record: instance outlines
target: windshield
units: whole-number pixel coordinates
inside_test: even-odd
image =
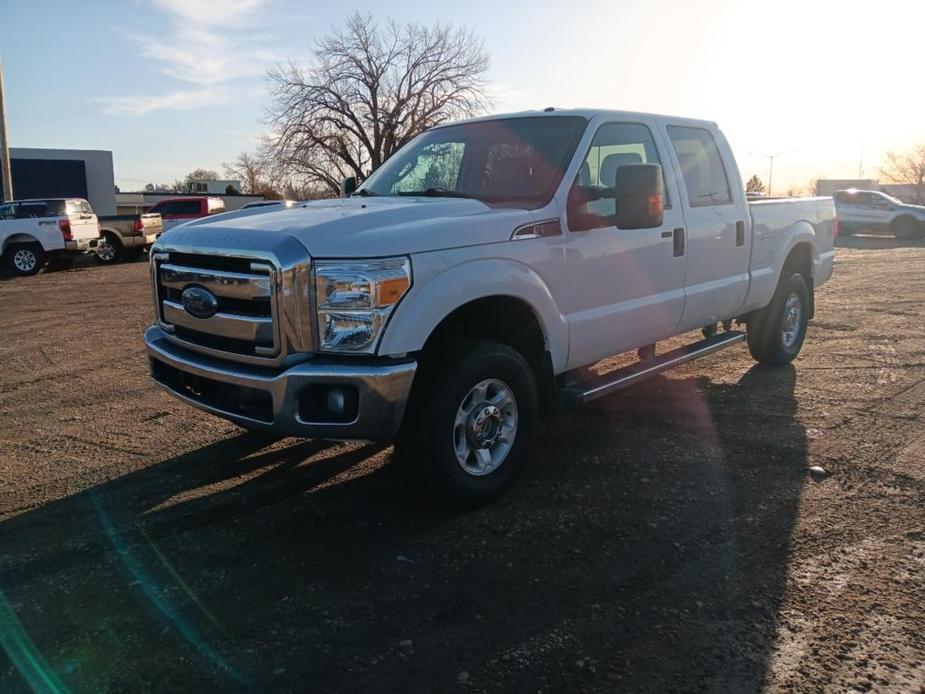
[[[563,175],[586,125],[586,120],[580,117],[563,116],[559,117],[532,117],[490,120],[444,127],[427,131],[402,148],[369,177],[355,195],[460,197],[474,198],[487,203],[533,208],[545,205],[551,198]]]

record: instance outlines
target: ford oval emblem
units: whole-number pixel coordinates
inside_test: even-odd
[[[195,318],[206,319],[215,315],[218,309],[218,300],[216,296],[206,289],[201,287],[192,286],[184,289],[181,296],[182,304],[186,312]]]

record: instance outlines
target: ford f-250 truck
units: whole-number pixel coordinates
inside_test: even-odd
[[[626,112],[575,110],[497,116],[438,127],[421,134],[384,163],[359,188],[347,181],[345,199],[310,202],[290,209],[192,222],[160,238],[151,253],[157,320],[145,336],[154,381],[173,395],[249,429],[282,435],[344,439],[395,439],[399,454],[417,461],[437,489],[463,505],[479,505],[501,494],[524,465],[536,419],[560,402],[582,403],[702,355],[745,341],[758,362],[781,365],[799,353],[814,309],[814,290],[832,275],[837,222],[831,197],[748,203],[726,138],[713,122]],[[638,350],[638,362],[590,381],[587,366],[612,355]],[[702,329],[703,339],[659,355],[657,341]]]
[[[95,257],[96,261],[102,264],[110,264],[125,260],[136,260],[146,248],[150,248],[163,231],[163,223],[160,214],[156,213],[100,216],[101,238],[96,248]]]
[[[98,220],[87,200],[78,198],[19,199],[0,204],[0,255],[14,274],[26,276],[36,274],[48,263],[68,265],[75,255],[85,253],[94,249],[101,235]]]

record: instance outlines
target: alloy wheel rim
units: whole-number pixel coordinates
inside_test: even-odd
[[[113,259],[115,254],[115,250],[111,243],[107,241],[100,241],[97,246],[97,256],[104,261],[109,261]]]
[[[508,457],[515,440],[518,422],[518,408],[513,392],[507,384],[497,379],[485,379],[469,390],[458,406],[452,434],[454,451],[458,464],[468,474],[475,476],[487,475],[498,469]]]
[[[13,259],[14,266],[21,272],[29,272],[33,270],[37,263],[37,259],[35,255],[31,250],[25,249],[20,249],[15,252]]]
[[[793,347],[798,340],[801,328],[802,314],[802,304],[800,298],[796,293],[792,293],[787,299],[785,303],[781,328],[782,332],[782,338],[784,346],[789,349]]]

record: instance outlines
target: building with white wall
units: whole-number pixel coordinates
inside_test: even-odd
[[[112,215],[116,213],[115,188],[112,152],[103,150],[84,150],[29,148],[10,148],[13,194],[15,199],[50,197],[78,197],[87,199],[98,215]]]

